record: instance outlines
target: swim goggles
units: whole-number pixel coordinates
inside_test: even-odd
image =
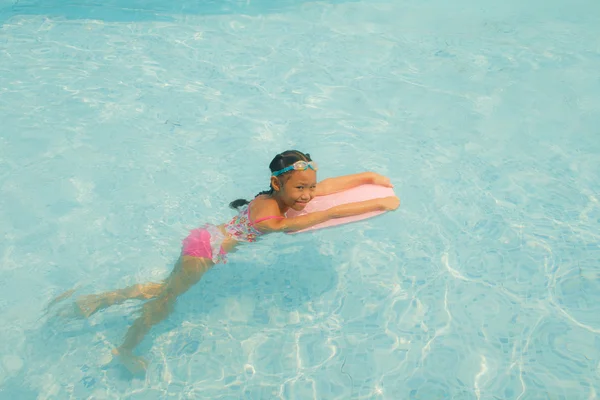
[[[317,171],[318,167],[316,163],[317,162],[312,161],[306,162],[308,161],[298,161],[293,164],[289,166],[278,171],[272,173],[272,176],[278,176],[284,173],[292,170],[297,171],[304,171],[308,169],[309,168],[315,171]]]

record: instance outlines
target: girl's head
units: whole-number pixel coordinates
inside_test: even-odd
[[[266,194],[276,198],[284,207],[288,207],[298,211],[303,209],[310,200],[314,199],[317,180],[316,175],[317,166],[312,160],[309,154],[294,150],[289,150],[275,156],[269,165],[269,168],[271,172],[270,189],[266,191],[261,192],[256,196]],[[230,207],[235,208],[248,204],[247,200],[241,199],[231,202]]]

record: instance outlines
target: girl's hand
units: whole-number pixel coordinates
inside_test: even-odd
[[[400,203],[400,199],[396,196],[391,196],[379,199],[379,203],[382,208],[382,210],[387,211],[391,211],[395,210],[399,207]]]
[[[376,173],[372,173],[371,183],[377,185],[392,188],[394,187],[389,178],[386,177]]]

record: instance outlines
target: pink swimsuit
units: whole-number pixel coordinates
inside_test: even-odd
[[[250,242],[254,242],[258,236],[264,234],[255,227],[256,224],[269,219],[282,219],[285,217],[279,216],[270,216],[258,219],[253,222],[250,220],[249,211],[250,205],[246,205],[231,221],[224,225],[226,235],[216,226],[211,224],[207,224],[199,228],[192,230],[188,236],[183,240],[182,255],[207,258],[211,259],[215,264],[220,263],[226,263],[226,255],[222,247],[223,242],[229,237],[237,241]]]

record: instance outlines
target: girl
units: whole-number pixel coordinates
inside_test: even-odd
[[[254,242],[259,236],[273,232],[287,232],[301,230],[328,220],[380,210],[396,210],[401,201],[395,196],[337,206],[330,209],[292,218],[286,218],[285,213],[290,209],[301,211],[314,197],[339,192],[363,184],[369,183],[392,187],[388,178],[374,173],[363,173],[324,180],[317,185],[316,173],[317,165],[308,155],[294,149],[277,155],[269,165],[271,173],[270,190],[259,193],[251,202],[241,199],[233,201],[229,206],[238,210],[238,214],[228,223],[217,226],[208,224],[194,230],[183,240],[182,253],[169,277],[161,283],[140,284],[106,293],[81,297],[76,301],[78,312],[87,317],[103,309],[130,299],[151,300],[143,305],[141,315],[129,329],[121,346],[113,350],[114,355],[119,356],[124,365],[133,373],[144,372],[148,364],[144,359],[133,354],[133,350],[142,340],[151,327],[166,318],[173,309],[176,299],[198,281],[215,264],[226,262],[226,255],[242,242]]]

